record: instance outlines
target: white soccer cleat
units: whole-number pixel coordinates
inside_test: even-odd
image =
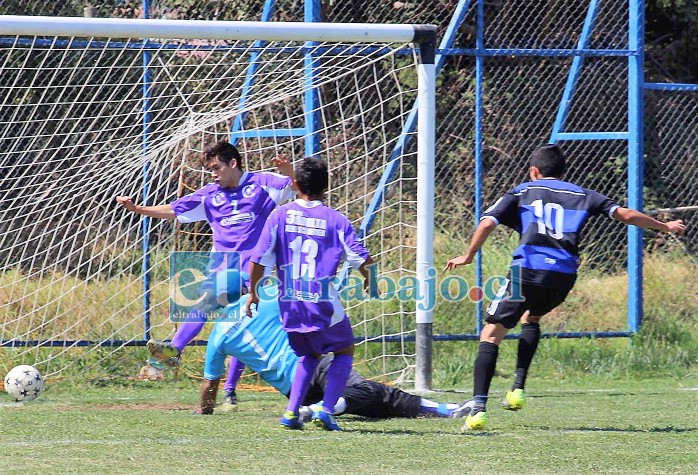
[[[456,410],[451,413],[450,418],[460,418],[467,417],[471,412],[475,405],[475,400],[470,400],[460,405]]]

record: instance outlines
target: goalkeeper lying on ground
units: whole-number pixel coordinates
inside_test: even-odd
[[[260,299],[256,315],[252,318],[245,315],[246,295],[239,297],[239,291],[228,295],[228,301],[235,302],[225,307],[223,321],[216,322],[209,337],[206,354],[200,413],[213,414],[220,379],[224,373],[225,358],[229,355],[235,357],[281,393],[288,396],[296,367],[297,357],[289,345],[287,335],[281,324],[277,300]],[[335,408],[335,415],[350,414],[373,418],[407,417],[411,418],[423,415],[443,417],[463,417],[469,413],[469,407],[462,404],[434,402],[377,382],[367,380],[352,370],[345,389]],[[312,405],[318,403],[324,392],[327,371],[333,355],[326,355],[321,360],[315,372],[301,412],[301,418],[309,420],[312,415]],[[242,279],[230,278],[226,282],[244,282],[248,279],[244,274]],[[276,286],[268,286],[267,295],[272,295],[276,290]]]

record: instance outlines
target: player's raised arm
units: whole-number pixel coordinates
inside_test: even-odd
[[[129,211],[138,214],[154,218],[165,219],[176,219],[176,215],[170,204],[148,206],[136,205],[129,196],[117,196],[116,201]]]
[[[467,251],[462,255],[448,261],[444,269],[445,270],[452,270],[459,266],[471,264],[477,252],[486,241],[491,232],[494,230],[497,224],[493,219],[485,218],[481,220],[481,221],[472,237]]]
[[[666,222],[659,221],[641,212],[627,208],[620,207],[615,210],[612,215],[612,218],[627,225],[632,225],[649,229],[654,229],[660,231],[681,234],[685,232],[685,226],[682,220],[678,220]]]
[[[282,153],[272,158],[272,162],[277,169],[278,173],[293,179],[295,175],[294,174],[293,166],[287,154]]]
[[[272,159],[272,162],[277,168],[278,173],[291,178],[291,189],[295,192],[299,191],[295,180],[295,175],[293,166],[287,154],[281,153]]]

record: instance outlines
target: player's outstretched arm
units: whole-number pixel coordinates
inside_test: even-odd
[[[116,196],[116,201],[129,211],[132,212],[154,218],[165,219],[176,219],[176,214],[169,204],[150,206],[135,205],[130,197],[126,196]]]
[[[477,252],[486,241],[491,232],[494,230],[497,224],[494,220],[485,218],[481,221],[472,237],[467,251],[462,255],[448,261],[444,269],[445,270],[452,270],[459,266],[470,264],[473,260]]]
[[[612,218],[627,225],[633,225],[644,228],[667,232],[671,232],[681,234],[686,230],[682,220],[678,220],[666,222],[659,221],[641,212],[627,208],[621,208],[616,209],[613,213]]]

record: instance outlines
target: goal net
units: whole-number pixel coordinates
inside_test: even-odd
[[[271,158],[283,151],[295,162],[309,154],[325,158],[332,172],[328,204],[348,216],[379,263],[382,276],[397,282],[402,276],[415,276],[417,263],[417,143],[412,110],[418,99],[419,51],[413,42],[414,28],[408,26],[322,25],[20,17],[0,17],[0,322],[0,373],[20,363],[37,365],[47,377],[133,373],[148,353],[143,346],[147,338],[170,339],[177,327],[169,319],[169,256],[172,251],[198,251],[211,249],[210,228],[204,223],[182,225],[166,220],[148,220],[126,211],[115,203],[116,195],[130,195],[139,204],[165,204],[209,182],[200,160],[203,147],[228,138],[241,150],[246,171],[272,170]],[[382,301],[344,302],[359,340],[356,361],[364,365],[368,376],[404,381],[414,379],[415,301],[387,298]]]

